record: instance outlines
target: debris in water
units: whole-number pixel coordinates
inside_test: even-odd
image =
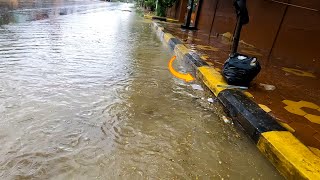
[[[222,85],[218,84],[217,87],[220,87],[228,89],[234,89],[247,90],[248,88],[249,87],[241,86],[227,85]]]
[[[231,122],[226,116],[222,116],[223,121],[226,123],[230,123]]]
[[[191,84],[191,86],[193,89],[203,91],[204,90],[200,85],[196,84]]]
[[[260,83],[259,85],[263,87],[264,87],[265,90],[270,91],[274,90],[277,88],[273,85],[272,85]]]
[[[210,103],[213,103],[214,102],[213,98],[209,98],[206,100]]]

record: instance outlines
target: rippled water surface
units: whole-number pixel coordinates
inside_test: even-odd
[[[214,105],[210,105],[202,91],[192,89],[190,85],[174,78],[168,71],[166,65],[172,54],[164,44],[159,41],[149,22],[132,12],[131,4],[90,2],[90,5],[75,6],[41,9],[32,7],[27,10],[19,8],[11,11],[11,21],[1,26],[0,33],[0,179],[180,179],[276,179],[281,178],[270,164],[258,151],[249,138],[231,124],[220,120],[224,114]],[[64,14],[61,9],[67,9]]]

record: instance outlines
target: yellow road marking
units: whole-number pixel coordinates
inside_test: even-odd
[[[308,108],[318,110],[320,113],[320,107],[317,105],[313,103],[305,101],[301,101],[297,102],[288,100],[284,100],[283,103],[287,105],[288,106],[284,107],[287,111],[293,114],[300,115],[298,116],[303,116],[310,121],[314,123],[320,124],[320,116],[312,114],[309,114],[302,109],[303,108]]]
[[[299,76],[307,77],[316,78],[316,76],[309,72],[303,71],[298,69],[288,68],[282,68],[282,70],[288,73],[289,73]]]
[[[225,32],[227,33],[223,33],[222,36],[227,38],[230,39],[231,39],[233,35],[229,32]]]
[[[201,59],[206,60],[210,57],[207,55],[203,55],[202,54]]]
[[[210,51],[219,51],[219,49],[215,47],[211,46],[200,45],[196,45],[197,48],[200,49]]]
[[[261,108],[266,112],[268,113],[272,111],[270,108],[265,105],[261,104],[258,104],[260,108]]]

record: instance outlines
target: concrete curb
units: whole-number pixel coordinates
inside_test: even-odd
[[[149,19],[163,21],[175,23],[178,23],[180,21],[173,19],[164,17],[156,16],[148,15],[144,15],[144,18]]]
[[[195,71],[196,77],[210,89],[223,105],[234,121],[238,122],[253,140],[256,144],[261,153],[265,155],[284,177],[288,179],[320,179],[320,158],[313,153],[291,133],[284,128],[271,116],[260,108],[256,103],[251,100],[240,91],[226,89],[217,85],[227,85],[227,84],[221,74],[212,67],[208,66],[206,62],[200,58],[200,56],[190,51],[179,39],[168,33],[165,33],[164,28],[154,21],[153,26],[161,40],[168,44],[178,57],[185,60],[190,63]]]

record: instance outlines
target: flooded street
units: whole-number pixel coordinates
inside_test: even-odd
[[[158,38],[149,21],[145,20],[135,13],[132,4],[113,3],[96,1],[77,3],[55,4],[20,7],[7,12],[6,21],[0,29],[0,179],[218,179],[282,179],[273,167],[259,152],[252,141],[240,130],[230,123],[225,123],[221,118],[225,115],[208,102],[203,91],[195,90],[188,84],[173,77],[167,69],[167,63],[173,54]]]

